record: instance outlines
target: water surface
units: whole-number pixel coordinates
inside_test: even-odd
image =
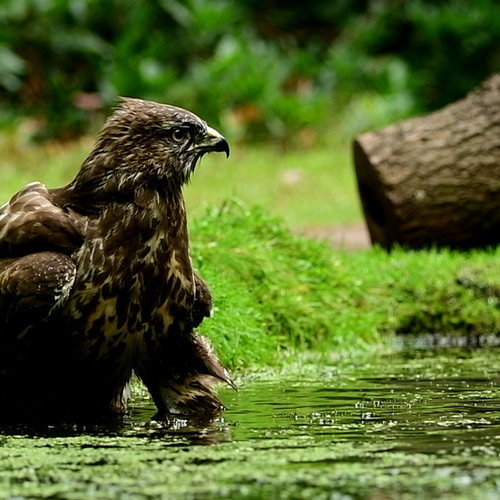
[[[360,357],[323,364],[305,363],[280,375],[241,379],[239,393],[222,388],[221,395],[229,409],[216,421],[154,420],[155,408],[147,397],[137,397],[132,415],[121,422],[112,421],[90,424],[27,427],[18,425],[0,428],[0,499],[65,498],[69,499],[104,498],[140,499],[145,498],[288,498],[315,499],[486,498],[500,498],[500,392],[498,388],[500,353],[498,348],[475,349],[406,350],[387,356]]]

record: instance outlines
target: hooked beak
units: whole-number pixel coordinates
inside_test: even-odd
[[[201,142],[197,144],[197,148],[205,152],[225,152],[228,158],[230,154],[230,150],[229,145],[225,138],[221,134],[211,127],[207,127],[207,131],[206,135]]]

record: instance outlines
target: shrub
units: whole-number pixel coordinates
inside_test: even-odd
[[[139,2],[132,0],[18,0],[0,5],[0,103],[43,117],[45,131],[53,135],[84,130],[96,108],[110,106],[117,94],[167,101],[192,108],[215,124],[223,122],[239,138],[286,138],[305,127],[323,129],[336,115],[353,133],[420,111],[439,107],[463,95],[492,72],[500,70],[500,7],[495,0],[468,2],[464,0],[395,2],[390,0],[359,0],[352,2],[325,2],[321,0],[292,3],[281,0],[146,0]]]

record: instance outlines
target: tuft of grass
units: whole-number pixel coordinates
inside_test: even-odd
[[[220,209],[211,209],[205,216],[195,220],[192,226],[192,251],[195,266],[212,288],[216,303],[213,318],[203,324],[202,331],[213,338],[226,363],[232,368],[275,363],[280,353],[286,356],[291,352],[322,348],[352,349],[378,338],[377,331],[360,321],[354,326],[353,319],[358,316],[357,309],[362,299],[351,278],[343,279],[331,250],[324,244],[292,234],[279,219],[268,216],[260,208],[248,209],[234,200],[225,204]],[[349,302],[349,311],[339,314],[347,301]]]
[[[498,257],[500,251],[492,249],[488,251],[475,250],[467,253],[451,252],[446,250],[414,253],[398,252],[399,260],[407,264],[407,259],[412,259],[412,280],[398,287],[399,306],[397,311],[398,315],[393,322],[393,327],[396,332],[402,334],[411,334],[430,333],[444,335],[451,334],[467,336],[473,340],[492,335],[496,336],[500,335],[500,264]]]

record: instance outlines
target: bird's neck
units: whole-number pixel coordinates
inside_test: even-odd
[[[127,213],[117,221],[117,230],[128,237],[122,244],[123,259],[118,258],[114,260],[120,282],[126,283],[135,282],[134,288],[130,290],[132,302],[136,301],[140,306],[142,313],[147,316],[147,311],[160,310],[166,303],[175,302],[182,317],[184,310],[190,310],[195,296],[195,287],[192,263],[190,255],[185,206],[182,197],[173,200],[153,192],[147,193],[138,191],[135,203],[126,206]],[[105,247],[108,238],[104,236],[103,240]],[[109,236],[113,237],[113,230]]]
[[[106,246],[110,246],[106,242],[118,237],[121,241],[116,243],[123,247],[124,252],[129,252],[132,246],[135,255],[141,258],[144,266],[155,265],[159,271],[174,263],[181,274],[191,281],[192,266],[190,257],[186,213],[184,200],[181,194],[167,193],[155,189],[139,188],[134,192],[134,200],[126,203],[112,202],[103,216],[99,218],[99,232]],[[114,219],[112,224],[106,223],[110,218]]]
[[[166,169],[162,163],[153,160],[142,166],[139,157],[134,164],[134,158],[130,159],[130,152],[111,147],[101,140],[97,142],[94,148],[84,161],[74,180],[67,186],[59,190],[63,203],[74,208],[81,214],[91,214],[106,209],[107,205],[114,202],[121,203],[135,203],[144,208],[160,204],[161,199],[165,200],[169,206],[179,207],[183,205],[182,188],[184,183],[183,179],[175,173],[175,169]],[[154,199],[159,196],[159,200]]]

